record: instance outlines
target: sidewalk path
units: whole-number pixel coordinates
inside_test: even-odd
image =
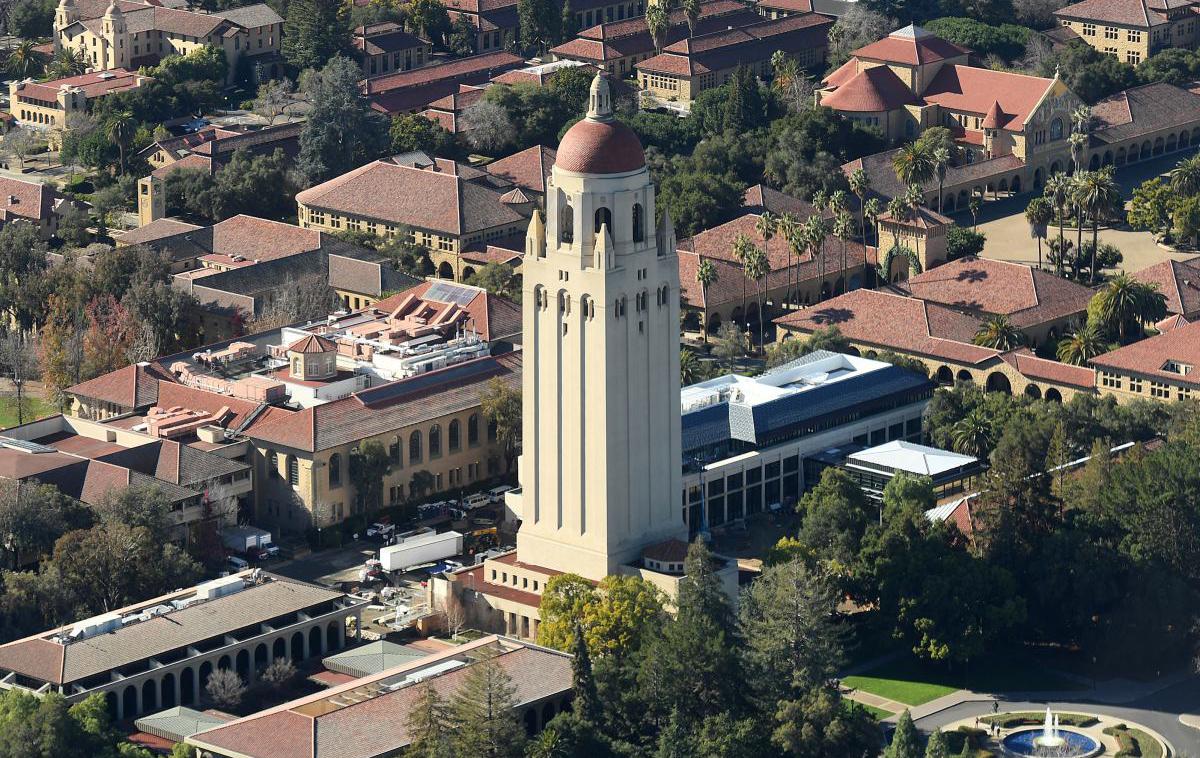
[[[896,714],[897,714],[910,707],[908,705],[892,700],[858,689],[854,689],[845,693],[845,697],[850,700],[867,705]]]

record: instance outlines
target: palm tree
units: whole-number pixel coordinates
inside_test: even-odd
[[[990,424],[980,408],[975,408],[951,427],[952,442],[956,452],[978,458],[985,458],[991,445],[992,432]]]
[[[1082,169],[1081,161],[1083,153],[1086,147],[1088,139],[1087,136],[1079,132],[1074,132],[1068,138],[1072,162],[1072,174],[1079,173]]]
[[[788,267],[786,281],[786,293],[784,298],[785,308],[790,302],[793,294],[792,281],[796,266],[803,247],[803,241],[799,238],[800,225],[795,216],[785,211],[778,219],[776,223],[776,230],[779,235],[786,242],[788,253]]]
[[[1084,134],[1089,134],[1092,124],[1092,110],[1088,105],[1081,104],[1072,111],[1071,118],[1077,132]]]
[[[664,45],[669,28],[669,19],[663,3],[657,2],[650,2],[646,9],[645,20],[648,31],[652,39],[656,53],[661,53]]]
[[[1047,179],[1044,191],[1045,196],[1057,211],[1059,234],[1059,250],[1056,262],[1056,268],[1059,276],[1063,274],[1062,257],[1065,251],[1064,228],[1064,219],[1067,205],[1070,199],[1070,181],[1063,173],[1055,173]]]
[[[897,177],[906,185],[923,185],[936,176],[936,168],[934,158],[923,146],[913,142],[905,145],[898,149],[893,159],[893,166]]]
[[[1057,357],[1060,362],[1076,365],[1084,365],[1092,358],[1105,352],[1107,347],[1103,338],[1096,328],[1089,324],[1077,330],[1072,334],[1059,341],[1057,348]]]
[[[1078,188],[1077,203],[1088,215],[1092,223],[1092,254],[1090,282],[1094,286],[1096,277],[1098,242],[1098,228],[1102,219],[1110,215],[1121,200],[1121,193],[1113,175],[1112,167],[1108,166],[1100,170],[1086,172],[1081,176]]]
[[[695,352],[686,348],[681,348],[679,353],[680,363],[680,381],[682,386],[688,386],[702,380],[702,374],[700,362]]]
[[[1070,178],[1070,195],[1077,228],[1076,253],[1073,268],[1073,275],[1076,281],[1079,277],[1079,256],[1082,252],[1083,246],[1083,209],[1079,199],[1082,191],[1083,172],[1073,174]]]
[[[764,347],[765,304],[764,300],[766,279],[771,270],[769,260],[764,249],[753,247],[746,260],[746,276],[756,282],[758,286],[759,350],[761,351]]]
[[[843,190],[839,189],[830,194],[827,205],[827,209],[835,216],[846,208],[848,194]]]
[[[732,253],[745,272],[746,261],[747,257],[754,246],[752,240],[744,234],[739,234],[734,243]],[[743,277],[743,286],[742,309],[744,326],[747,332],[749,331],[748,314],[746,310],[747,298],[747,282],[745,277]]]
[[[982,199],[980,195],[973,192],[968,201],[968,208],[972,218],[972,226],[974,231],[977,231],[978,224],[977,222],[977,218],[982,206]]]
[[[716,267],[711,260],[700,257],[696,272],[696,282],[701,286],[703,302],[703,322],[701,331],[704,343],[707,344],[709,323],[708,314],[708,300],[707,295],[709,288],[718,281],[719,277]]]
[[[907,208],[906,217],[911,220],[915,220],[919,218],[919,210],[923,201],[923,194],[920,188],[916,185],[910,185],[903,196],[903,201]],[[917,247],[916,251],[919,256],[919,234],[914,233],[914,243]]]
[[[768,243],[773,237],[778,229],[778,219],[769,211],[765,211],[755,220],[755,230],[763,240],[764,244]]]
[[[849,281],[847,247],[848,240],[852,238],[854,229],[854,223],[853,218],[849,212],[842,210],[835,217],[833,227],[833,234],[841,243],[841,273],[843,280],[843,292],[849,291]]]
[[[125,152],[136,131],[137,125],[131,112],[126,109],[113,114],[106,124],[106,132],[109,139],[118,146],[120,171],[123,176],[125,172]]]
[[[940,146],[933,151],[933,158],[935,166],[935,171],[938,181],[938,201],[937,205],[938,211],[944,213],[943,197],[944,183],[951,161],[951,153],[949,149],[944,146]]]
[[[682,0],[681,4],[686,16],[689,29],[689,37],[695,35],[695,29],[701,10],[701,0]]]
[[[1200,193],[1200,155],[1193,155],[1179,162],[1169,173],[1171,188],[1184,197]]]
[[[1102,323],[1110,332],[1115,330],[1122,345],[1129,341],[1129,327],[1144,328],[1144,324],[1158,322],[1167,315],[1165,297],[1154,284],[1141,282],[1123,272],[1110,279],[1095,297],[1096,302],[1094,308]]]
[[[43,66],[41,54],[36,50],[35,42],[31,40],[24,40],[8,52],[5,66],[9,73],[19,78],[25,78],[39,74]]]
[[[1037,239],[1038,255],[1038,269],[1042,269],[1042,240],[1046,237],[1048,224],[1052,220],[1054,212],[1050,203],[1045,197],[1035,197],[1029,203],[1025,211],[1025,217],[1030,226],[1031,235]]]
[[[878,232],[877,223],[883,209],[880,200],[875,197],[867,198],[863,211],[865,217],[870,223],[876,245],[878,245]]]
[[[893,245],[900,245],[899,234],[900,224],[909,219],[910,207],[903,197],[894,197],[889,202],[887,208],[887,212],[894,224],[893,229]]]
[[[818,291],[817,302],[821,302],[824,297],[824,277],[825,273],[824,244],[829,232],[824,219],[820,216],[815,215],[809,217],[804,224],[801,234],[810,251],[813,258],[818,263]]]
[[[62,48],[54,54],[48,69],[51,76],[55,78],[65,78],[79,75],[85,72],[87,68],[86,58],[82,50],[73,50],[69,48]]]
[[[865,245],[867,241],[865,230],[865,198],[870,189],[871,184],[869,176],[862,167],[852,171],[848,178],[849,187],[851,191],[859,200],[859,218],[860,232],[863,244]]]
[[[999,350],[1006,351],[1014,349],[1022,344],[1024,340],[1023,335],[1012,323],[1007,315],[1000,314],[991,317],[983,323],[973,339],[974,344]]]

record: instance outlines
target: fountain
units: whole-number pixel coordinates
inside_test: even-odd
[[[1060,718],[1047,707],[1045,719],[1041,728],[1031,728],[1016,730],[1004,737],[1001,743],[1007,755],[1029,758],[1088,758],[1101,752],[1101,745],[1095,740],[1087,735],[1072,729],[1064,729],[1060,724]]]

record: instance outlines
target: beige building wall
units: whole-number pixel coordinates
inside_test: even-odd
[[[1122,369],[1107,367],[1098,367],[1096,373],[1096,389],[1102,395],[1111,395],[1121,403],[1127,403],[1137,399],[1151,399],[1163,401],[1174,400],[1189,400],[1196,394],[1200,394],[1194,385],[1184,382],[1173,382],[1160,377],[1151,377]]]

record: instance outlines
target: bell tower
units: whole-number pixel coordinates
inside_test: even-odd
[[[588,115],[565,134],[547,185],[545,222],[536,215],[529,225],[523,269],[523,446],[520,495],[509,500],[523,515],[516,548],[520,561],[598,579],[638,560],[644,547],[668,539],[688,539],[680,505],[681,475],[679,352],[679,283],[674,233],[667,213],[655,227],[655,194],[638,136],[614,118],[608,80],[602,73],[592,82]]]

